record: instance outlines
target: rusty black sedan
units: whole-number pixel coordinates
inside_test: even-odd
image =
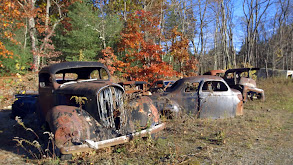
[[[12,110],[17,117],[19,113],[24,117],[25,112],[32,113],[30,108],[33,108],[39,119],[40,124],[48,125],[50,130],[54,135],[54,143],[61,154],[61,158],[69,156],[73,153],[94,149],[98,149],[128,142],[136,136],[140,137],[155,133],[163,129],[166,125],[160,122],[159,118],[159,114],[151,99],[145,96],[137,97],[126,101],[125,91],[122,86],[111,81],[111,76],[107,67],[101,63],[95,62],[64,62],[50,65],[42,68],[39,73],[39,95],[24,95],[18,96],[17,100],[14,102]]]

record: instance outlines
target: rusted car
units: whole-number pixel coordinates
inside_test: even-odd
[[[242,95],[240,91],[230,88],[226,82],[221,77],[215,76],[203,75],[201,76],[192,77],[184,78],[178,80],[169,88],[163,93],[154,95],[152,97],[156,106],[160,112],[164,113],[169,112],[184,112],[188,114],[194,114],[200,118],[213,118],[211,119],[220,118],[233,117],[237,115],[243,115],[243,104]]]
[[[258,68],[238,68],[236,69],[230,69],[226,71],[224,76],[223,77],[224,79],[230,87],[239,90],[243,95],[244,102],[245,101],[249,100],[247,99],[252,99],[256,98],[261,100],[264,101],[265,99],[265,97],[264,90],[256,87],[256,82],[255,80],[251,78],[252,74],[252,72],[256,72],[260,69]]]
[[[156,81],[150,86],[149,91],[153,93],[158,92],[162,92],[166,90],[168,88],[172,86],[175,82],[175,80],[158,80]]]
[[[135,136],[142,135],[148,133],[152,134],[163,129],[165,124],[159,122],[159,115],[158,111],[154,106],[151,99],[145,96],[127,101],[127,106],[124,105],[124,101],[125,91],[121,85],[111,82],[109,71],[103,64],[96,62],[65,62],[63,63],[55,64],[42,68],[39,73],[39,94],[37,98],[36,112],[39,117],[41,122],[47,123],[54,134],[55,144],[62,154],[69,154],[88,150],[92,148],[97,149],[124,143],[130,140]],[[15,110],[22,109],[21,104],[15,103]]]
[[[117,83],[120,84],[125,90],[126,94],[133,94],[138,93],[142,95],[151,95],[151,93],[147,91],[147,84],[148,86],[147,82],[143,81],[123,81],[125,82],[121,82]]]
[[[207,75],[218,76],[222,77],[225,73],[226,70],[211,70],[207,72],[202,75]]]

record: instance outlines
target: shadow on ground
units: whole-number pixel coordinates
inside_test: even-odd
[[[45,146],[42,147],[41,151],[36,148],[36,147],[32,145],[34,141],[44,145],[44,144],[48,144],[48,135],[44,135],[42,130],[37,121],[35,115],[27,116],[23,121],[25,127],[30,129],[26,130],[24,127],[17,123],[17,121],[11,117],[11,109],[2,109],[0,112],[0,164],[9,163],[11,162],[18,163],[27,159],[33,159],[40,158],[42,154],[40,153],[45,151]],[[17,138],[22,141],[23,147],[17,145],[20,144],[14,140],[12,140]]]

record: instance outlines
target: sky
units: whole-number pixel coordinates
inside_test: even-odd
[[[245,17],[243,9],[243,2],[250,2],[250,0],[230,0],[233,6],[233,22],[234,26],[233,31],[233,43],[235,48],[237,52],[240,51],[241,47],[244,43],[246,34],[245,29],[244,21]],[[210,50],[214,48],[214,39],[215,27],[216,21],[214,17],[208,21],[210,21],[206,27],[204,34],[206,39],[206,51]],[[271,24],[271,20],[274,16],[276,11],[276,5],[273,3],[266,11],[266,15],[263,15],[263,18],[267,17],[266,18],[265,22],[266,26],[265,26],[268,31],[274,30],[269,26]],[[198,9],[199,11],[197,4],[198,4],[198,0],[192,0],[189,5],[195,5],[194,12],[197,18],[196,17],[198,26],[199,24],[199,16]],[[195,43],[199,43],[199,29],[195,29],[197,30],[196,38],[195,36],[194,40]],[[212,7],[210,7],[210,11],[207,12],[206,18],[209,18],[209,15],[211,15],[213,11]],[[259,3],[268,1],[272,2],[277,0],[258,0]],[[264,7],[259,8],[259,13],[263,13]],[[203,9],[205,1],[201,1],[202,5],[202,9]],[[254,3],[257,0],[253,0]],[[229,0],[225,0],[225,1],[229,1]],[[266,4],[265,2],[263,5]]]
[[[243,0],[233,0],[235,9],[234,10],[234,14],[233,21],[235,25],[234,31],[234,35],[235,34],[233,39],[234,41],[234,45],[236,49],[236,51],[239,51],[243,42],[244,33],[243,32],[243,27],[239,24],[241,21],[241,17],[244,17],[242,2],[243,4]]]
[[[234,44],[236,48],[236,51],[239,51],[244,41],[245,34],[242,23],[241,25],[241,22],[243,22],[242,18],[244,17],[243,4],[244,0],[232,0],[232,1],[234,4],[235,9],[234,10],[234,15],[233,21],[235,26],[234,31]],[[272,18],[276,12],[276,7],[275,3],[271,3],[273,4],[266,10],[266,16],[265,14],[262,18],[265,16],[268,18]],[[271,21],[267,20],[266,23],[268,23]],[[260,11],[264,10],[263,9],[262,7]],[[270,0],[270,2],[273,2],[273,0]],[[268,30],[273,30],[269,28],[268,28]],[[258,0],[261,1],[265,1],[263,0]]]

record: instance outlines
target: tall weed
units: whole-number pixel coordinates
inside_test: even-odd
[[[13,140],[17,142],[16,145],[21,148],[25,151],[34,159],[41,160],[46,158],[47,159],[53,160],[54,163],[59,162],[59,158],[56,156],[55,149],[54,137],[53,133],[49,132],[43,132],[43,135],[39,135],[31,128],[26,127],[22,119],[17,116],[16,116],[15,120],[16,120],[18,125],[22,128],[28,133],[32,134],[32,136],[28,136],[26,133],[26,137],[14,137]],[[41,138],[47,138],[47,144],[45,147],[44,141],[40,140],[40,136],[45,136]]]

